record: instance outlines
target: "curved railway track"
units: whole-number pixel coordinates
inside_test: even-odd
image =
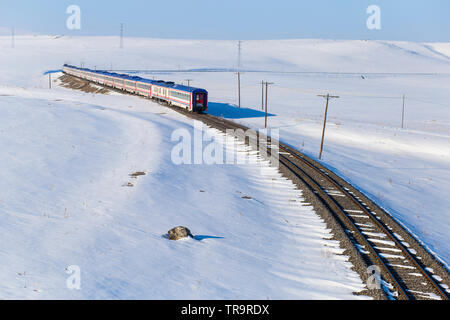
[[[300,152],[280,142],[277,150],[280,166],[285,168],[289,173],[290,178],[296,178],[313,193],[317,199],[329,212],[356,248],[359,255],[358,259],[364,261],[366,267],[375,266],[379,269],[379,282],[385,298],[403,300],[434,299],[449,300],[449,272],[434,256],[423,247],[419,241],[415,238],[389,214],[373,202],[355,187],[335,174],[330,170]],[[191,118],[201,121],[209,126],[224,132],[228,129],[250,129],[242,125],[222,118],[206,114],[199,114],[191,113],[177,107],[166,106]],[[270,138],[263,137],[267,140],[269,153],[272,152]],[[359,271],[363,279],[368,278]],[[110,90],[121,91],[108,87],[104,87]],[[236,138],[246,139],[245,136]]]
[[[432,299],[438,299],[449,300],[449,295],[445,287],[443,287],[441,281],[448,283],[448,273],[444,279],[431,273],[429,268],[423,264],[423,260],[405,239],[382,220],[380,212],[383,211],[383,215],[388,215],[383,210],[372,203],[368,205],[369,200],[351,185],[340,179],[330,171],[307,157],[298,151],[282,143],[279,143],[279,162],[304,183],[320,200],[345,230],[368,266],[377,266],[380,273],[380,285],[388,298],[403,300]],[[189,115],[202,121],[208,125],[224,132],[228,129],[240,129],[247,130],[248,128],[230,121],[209,115]],[[271,144],[268,137],[269,153]]]

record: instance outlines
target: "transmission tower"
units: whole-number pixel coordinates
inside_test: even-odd
[[[123,49],[123,29],[124,25],[125,24],[121,23],[120,28],[120,49]]]
[[[237,64],[238,71],[240,71],[241,65],[241,52],[242,42],[240,39],[238,42],[238,66]]]

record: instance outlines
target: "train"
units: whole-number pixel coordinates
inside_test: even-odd
[[[138,76],[133,76],[100,70],[93,70],[86,68],[82,68],[66,64],[64,64],[62,69],[63,73],[96,83],[105,86],[113,88],[149,98],[155,100],[166,103],[171,106],[183,108],[191,112],[203,113],[207,111],[208,107],[208,92],[204,89],[187,86],[169,81],[145,79]]]

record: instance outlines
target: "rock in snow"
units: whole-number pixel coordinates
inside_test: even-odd
[[[171,240],[178,240],[182,238],[188,237],[193,237],[192,233],[191,232],[188,228],[182,226],[178,226],[168,231],[170,241]]]

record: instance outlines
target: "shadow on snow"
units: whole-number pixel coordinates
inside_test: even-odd
[[[224,239],[224,237],[217,236],[201,235],[195,235],[192,237],[194,240],[201,241],[205,239]],[[169,241],[169,236],[168,234],[164,234],[163,236],[162,234],[162,238],[168,239]],[[187,238],[189,238],[188,236]]]
[[[237,106],[225,103],[209,102],[208,105],[208,109],[207,113],[215,116],[220,117],[231,119],[251,118],[264,117],[265,115],[264,111],[246,108],[238,108]],[[268,117],[276,115],[274,114],[268,113]]]

